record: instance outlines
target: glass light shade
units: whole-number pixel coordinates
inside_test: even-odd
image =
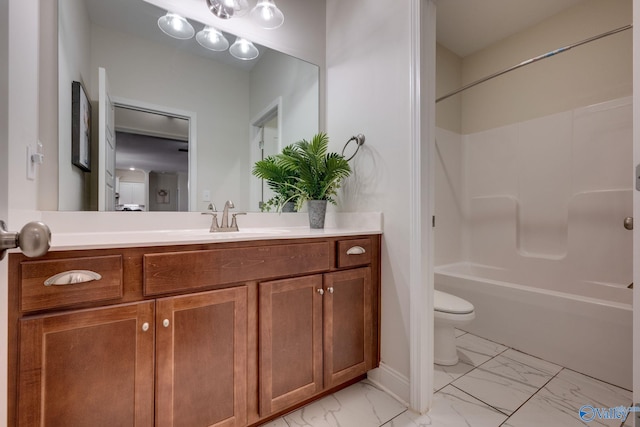
[[[234,14],[234,0],[206,0],[208,6],[211,12],[216,16],[222,19],[230,19]]]
[[[207,4],[211,12],[216,16],[223,19],[229,19],[234,16],[237,17],[245,15],[249,9],[248,0],[207,0]]]
[[[159,28],[166,34],[175,38],[184,40],[192,38],[195,33],[193,26],[183,17],[174,13],[168,12],[167,14],[159,18],[158,23]]]
[[[234,10],[234,17],[238,17],[246,15],[246,14],[249,10],[249,5],[247,0],[225,0],[228,1],[232,1]]]
[[[284,21],[284,14],[278,9],[273,0],[259,0],[255,7],[251,11],[250,16],[257,24],[266,29],[274,29],[280,27]]]
[[[258,57],[259,53],[258,49],[254,46],[252,42],[238,36],[233,44],[229,49],[229,53],[234,57],[241,60],[250,60],[254,59]]]
[[[199,44],[205,48],[215,51],[225,51],[229,47],[229,43],[220,30],[217,29],[210,26],[206,26],[203,30],[199,31],[196,35],[196,39]]]

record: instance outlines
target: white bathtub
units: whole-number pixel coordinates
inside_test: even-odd
[[[563,280],[563,286],[557,287],[547,278],[535,284],[531,283],[533,274],[526,274],[524,279],[515,279],[515,272],[469,263],[457,263],[435,267],[435,288],[466,299],[474,305],[477,318],[466,328],[469,332],[627,389],[632,390],[632,290],[620,286]],[[555,291],[548,288],[580,291],[581,294]],[[528,281],[528,285],[519,284]]]

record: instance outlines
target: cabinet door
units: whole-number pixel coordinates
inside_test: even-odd
[[[260,415],[264,416],[286,408],[311,396],[322,389],[322,294],[322,275],[316,275],[261,283],[259,291],[259,358],[260,380]]]
[[[156,426],[190,427],[211,426],[245,426],[247,416],[247,286],[237,287],[157,300],[156,321],[157,340],[156,345],[157,368],[156,387]]]
[[[371,275],[370,267],[325,274],[324,315],[324,381],[326,389],[363,374],[373,367],[371,346],[372,342],[373,326],[372,322]]]
[[[153,396],[153,301],[86,310],[20,320],[18,426],[74,427],[97,426],[153,426]]]

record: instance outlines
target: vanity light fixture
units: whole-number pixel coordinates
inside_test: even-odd
[[[247,0],[206,0],[208,6],[211,12],[216,16],[222,19],[229,19],[234,16],[237,17],[245,15],[249,8]]]
[[[167,14],[158,19],[158,26],[164,33],[172,37],[183,40],[189,39],[194,36],[195,31],[192,25],[183,17],[177,14],[168,11]]]
[[[235,41],[229,49],[229,53],[234,57],[241,60],[249,60],[254,59],[258,57],[259,53],[258,49],[254,46],[252,42],[248,40],[241,37],[237,37]]]
[[[199,44],[203,47],[213,51],[225,51],[229,46],[229,42],[224,36],[221,31],[213,27],[209,26],[205,26],[204,28],[196,34],[196,39]]]
[[[273,0],[259,0],[255,7],[251,11],[250,16],[260,27],[267,29],[275,29],[281,26],[284,21],[284,14],[278,9]]]

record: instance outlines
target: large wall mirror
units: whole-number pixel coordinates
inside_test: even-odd
[[[59,128],[58,209],[64,211],[91,210],[129,210],[157,211],[206,210],[210,202],[221,207],[227,199],[233,200],[237,210],[259,212],[259,202],[270,196],[261,183],[250,174],[254,162],[298,140],[311,138],[319,129],[319,69],[316,65],[258,45],[259,57],[252,60],[238,60],[227,51],[217,52],[203,48],[194,38],[179,40],[162,33],[156,21],[167,12],[142,0],[65,0],[58,2],[58,113]],[[72,81],[81,81],[92,103],[91,128],[91,171],[84,171],[71,163]],[[190,20],[197,33],[204,24]],[[233,34],[223,33],[231,44],[237,39]]]

